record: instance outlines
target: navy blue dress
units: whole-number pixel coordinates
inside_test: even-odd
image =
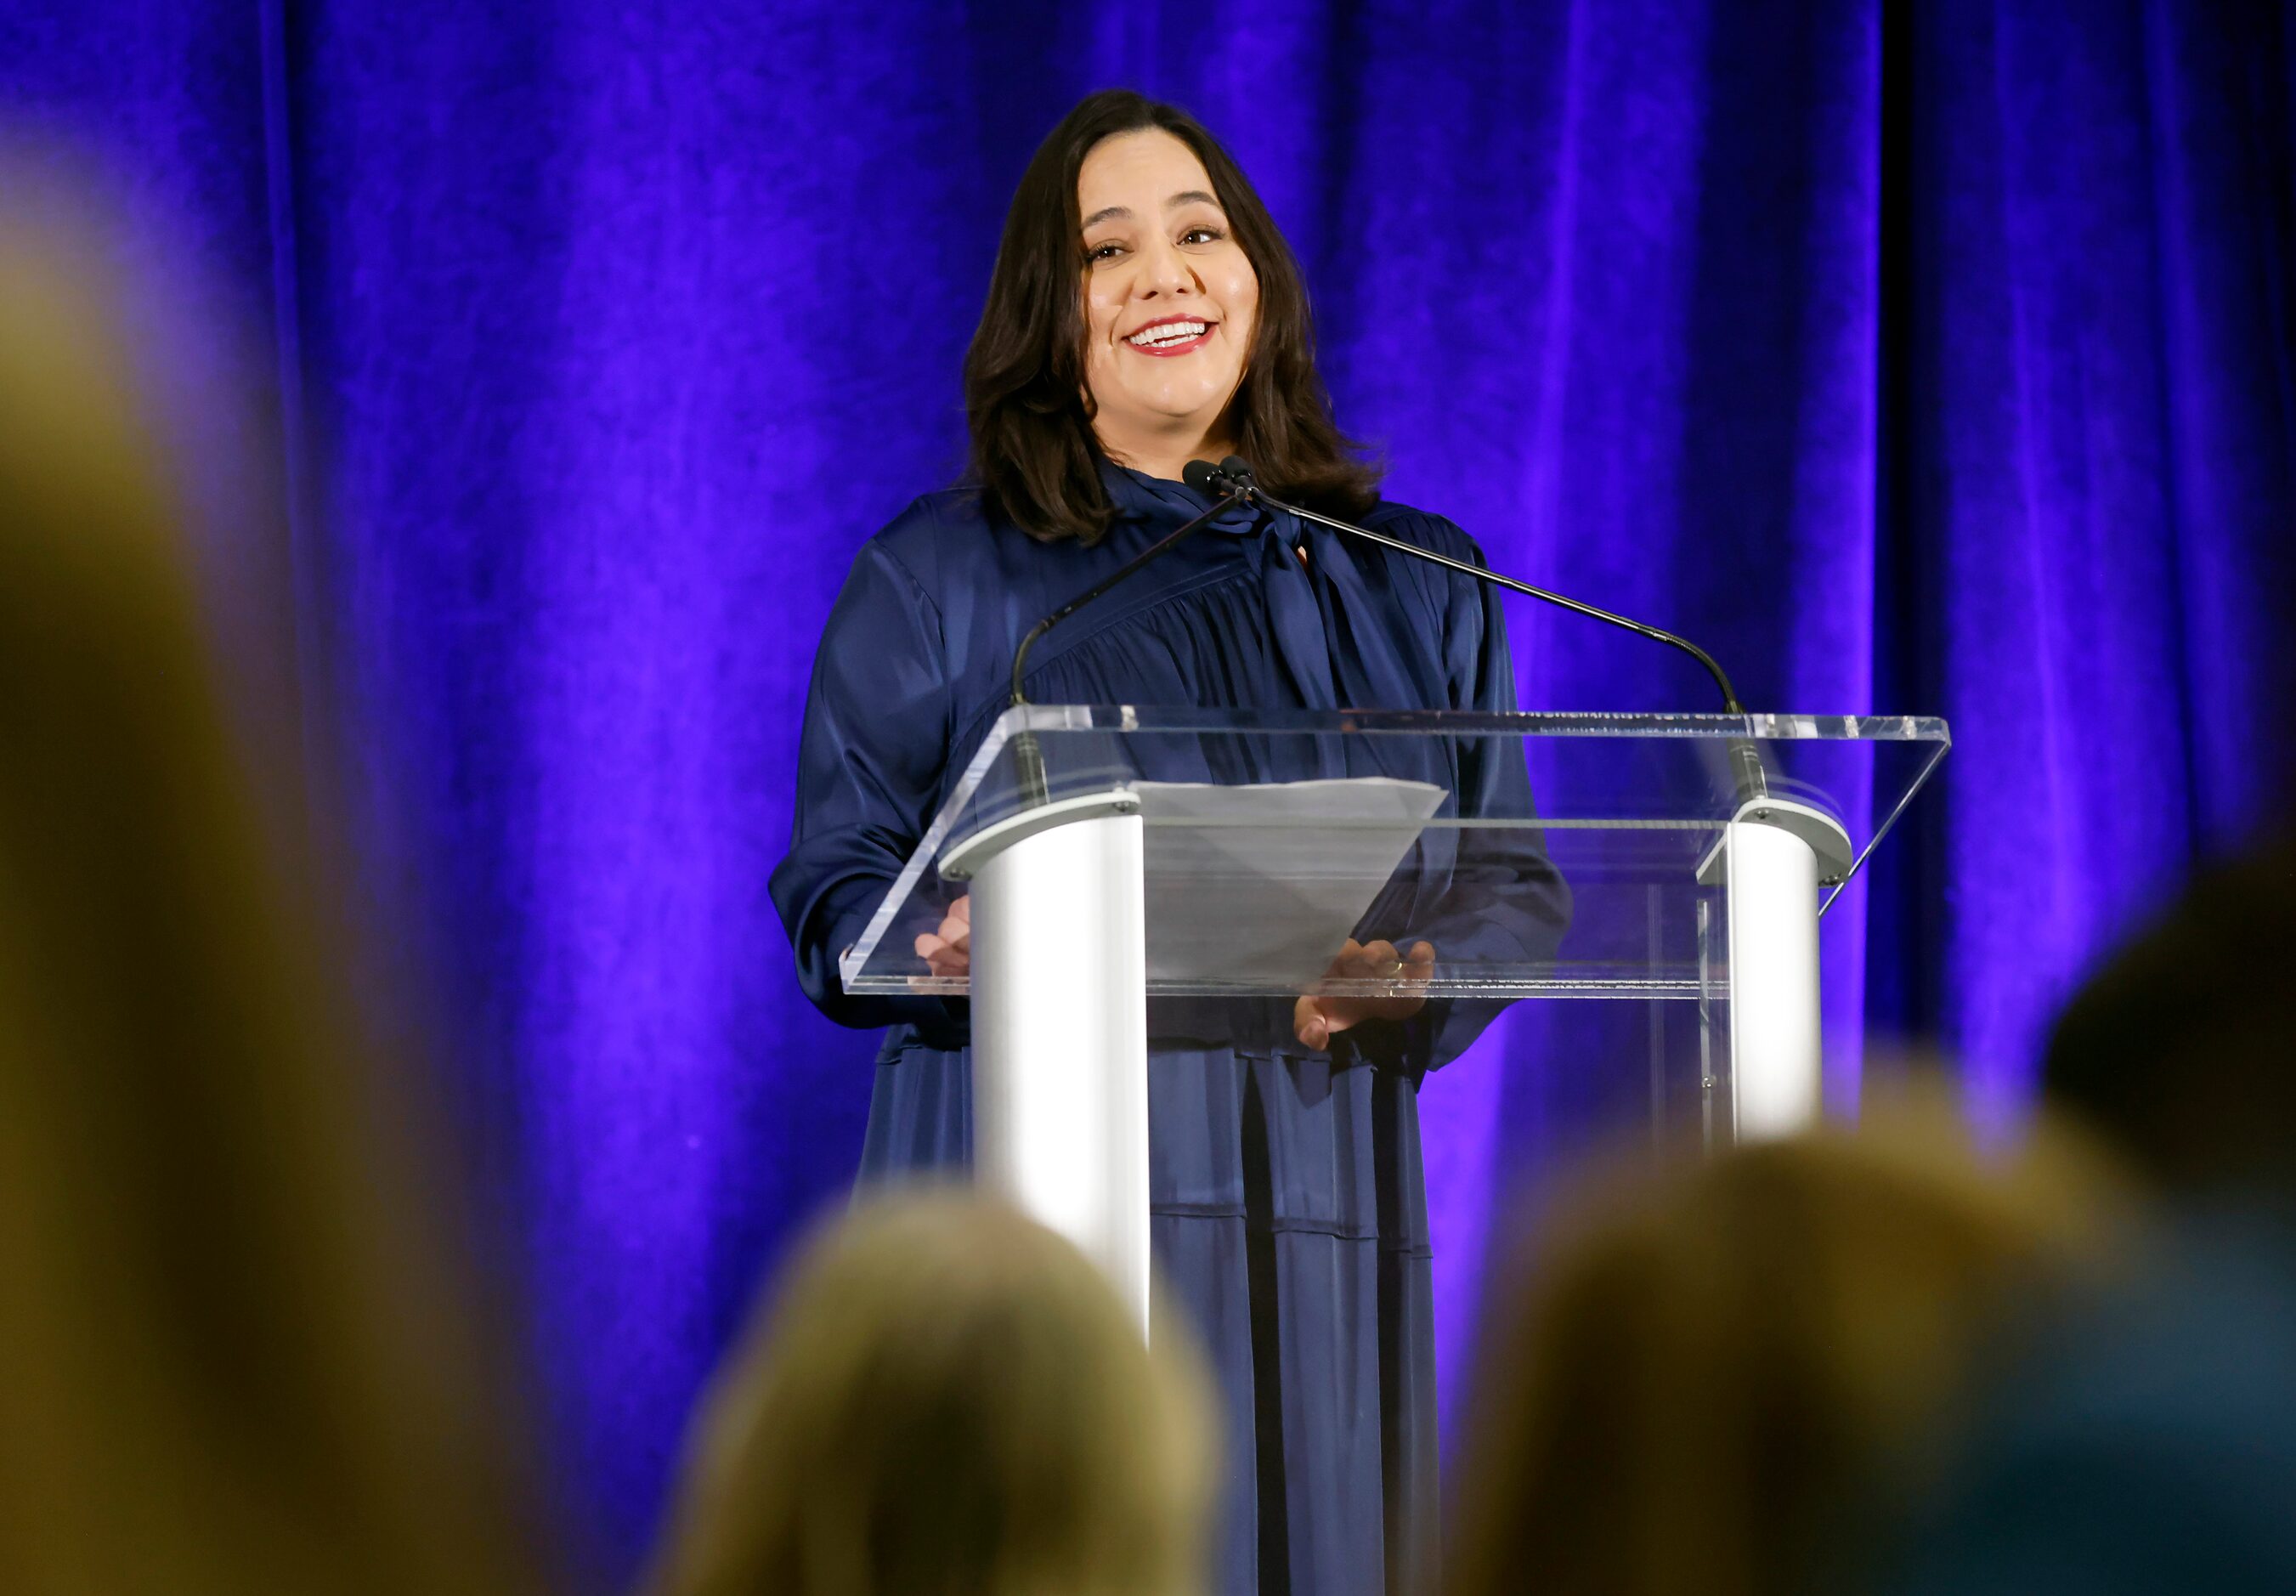
[[[1292,1036],[1289,1001],[1151,1004],[1152,1224],[1161,1280],[1189,1308],[1214,1362],[1231,1417],[1217,1588],[1324,1595],[1411,1587],[1434,1566],[1439,1510],[1431,1261],[1415,1101],[1423,1072],[1456,1056],[1490,1017],[1488,1006],[1437,1000],[1409,1021],[1365,1023],[1311,1050]],[[966,1005],[957,1000],[845,995],[836,968],[1006,701],[1013,648],[1029,626],[1207,506],[1185,486],[1108,465],[1103,472],[1120,518],[1098,545],[1043,544],[984,516],[978,495],[959,489],[922,497],[860,550],[821,641],[803,732],[793,847],[771,880],[808,996],[833,1020],[885,1026],[863,1160],[864,1181],[968,1161],[972,1137]],[[1028,688],[1033,702],[1168,706],[1513,710],[1503,621],[1488,584],[1280,515],[1240,507],[1046,637],[1032,654]],[[1431,832],[1414,865],[1367,914],[1358,935],[1429,939],[1438,954],[1538,958],[1552,950],[1569,917],[1569,892],[1523,833],[1487,830]],[[1472,813],[1530,814],[1521,753],[1480,740],[1270,739],[1258,780],[1376,773],[1438,781]],[[1473,542],[1446,520],[1383,503],[1365,524],[1451,555],[1480,561]]]

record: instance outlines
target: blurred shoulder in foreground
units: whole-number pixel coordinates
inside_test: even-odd
[[[313,872],[274,820],[285,809],[235,733],[196,596],[182,519],[134,380],[117,294],[88,240],[13,222],[0,229],[0,1585],[12,1592],[536,1591],[509,1437],[496,1432],[473,1313],[430,1223],[439,1182],[414,1153],[414,1116],[353,1016],[345,963],[308,902]]]

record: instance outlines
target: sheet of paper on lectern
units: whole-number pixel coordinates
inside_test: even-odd
[[[1445,790],[1431,784],[1382,777],[1232,786],[1142,781],[1132,784],[1144,816],[1147,965],[1150,983],[1254,980],[1303,986],[1320,978],[1443,802]]]

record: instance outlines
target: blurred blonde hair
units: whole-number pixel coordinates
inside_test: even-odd
[[[1200,1590],[1211,1455],[1210,1412],[1196,1353],[1179,1327],[1158,1322],[1152,1349],[1098,1271],[1066,1241],[998,1203],[955,1191],[877,1197],[817,1233],[759,1312],[706,1407],[677,1514],[651,1588],[660,1596],[1174,1596]]]
[[[2108,1255],[2116,1188],[2104,1163],[2066,1131],[2043,1124],[2014,1158],[1985,1160],[1943,1103],[1921,1102],[1872,1116],[1862,1132],[1824,1131],[1736,1149],[1699,1166],[1642,1179],[1618,1170],[1567,1197],[1488,1333],[1450,1596],[1530,1590],[1556,1596],[1768,1596],[1814,1578],[1862,1514],[1916,1478],[1931,1446],[1946,1436],[1975,1366],[2026,1308]]]
[[[480,1345],[452,1271],[415,1215],[437,1197],[403,1139],[412,1125],[363,1048],[335,949],[297,891],[311,884],[232,728],[199,613],[181,522],[143,419],[114,292],[86,238],[22,225],[0,226],[0,1587],[12,1592],[517,1592],[538,1588],[512,1520],[524,1515],[480,1373]]]

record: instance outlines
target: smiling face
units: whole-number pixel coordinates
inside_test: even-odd
[[[1214,456],[1232,441],[1219,435],[1221,418],[1242,381],[1256,325],[1259,284],[1251,263],[1235,240],[1201,162],[1185,143],[1160,128],[1106,137],[1086,156],[1078,173],[1086,328],[1086,383],[1096,409],[1093,425],[1103,448],[1114,458],[1160,476],[1177,477],[1187,458]]]

